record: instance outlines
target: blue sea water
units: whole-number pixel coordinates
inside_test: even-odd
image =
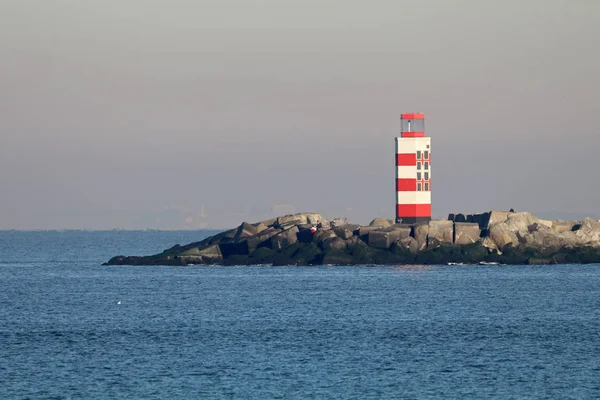
[[[155,253],[175,244],[200,240],[211,232],[70,232],[0,232],[0,399],[188,398],[235,399],[378,399],[391,398],[424,399],[454,398],[467,399],[568,399],[600,398],[600,265],[511,266],[299,267],[146,267],[100,266],[116,254],[136,255]]]

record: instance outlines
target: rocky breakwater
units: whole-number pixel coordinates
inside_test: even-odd
[[[280,265],[302,265],[421,264],[471,263],[538,264],[569,263],[600,263],[600,222],[592,219],[581,221],[551,221],[539,219],[526,212],[491,211],[486,213],[468,215],[451,214],[448,219],[410,225],[394,223],[391,219],[376,218],[367,226],[350,224],[345,217],[327,220],[317,213],[301,213],[255,223],[243,223],[236,228],[185,246],[176,245],[159,254],[148,256],[117,256],[108,261],[107,265],[253,265],[259,264]]]

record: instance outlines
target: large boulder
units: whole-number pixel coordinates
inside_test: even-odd
[[[548,228],[552,228],[553,226],[553,222],[549,220],[539,219],[538,218],[537,223],[538,223],[547,227]]]
[[[305,213],[308,225],[309,224],[315,225],[322,224],[326,224],[327,220],[319,214],[313,213]]]
[[[429,223],[419,223],[413,226],[413,236],[417,243],[418,249],[420,251],[424,250],[427,245],[427,240],[429,233]]]
[[[326,223],[326,221],[320,214],[312,213],[300,213],[296,214],[279,217],[273,225],[280,228],[286,228],[295,225],[309,224],[316,225]]]
[[[251,253],[260,246],[264,246],[268,245],[268,241],[274,236],[283,231],[276,228],[271,227],[253,236],[246,239],[243,243],[245,243],[249,253]]]
[[[393,221],[387,219],[381,218],[375,218],[370,222],[369,226],[374,227],[387,228],[394,224]]]
[[[180,256],[199,256],[200,254],[200,248],[198,247],[191,247],[193,248],[189,248],[176,255]],[[213,245],[209,247],[214,247],[214,246],[218,247],[218,245]]]
[[[514,232],[527,233],[529,230],[529,226],[535,223],[539,220],[528,212],[517,212],[515,213],[509,213],[506,222],[508,229]]]
[[[427,245],[428,248],[433,248],[453,244],[454,228],[454,222],[447,220],[433,220],[429,222],[429,231]]]
[[[275,235],[270,238],[270,247],[275,250],[281,250],[297,242],[298,240],[297,236],[299,232],[298,227],[294,226]]]
[[[511,213],[512,212],[506,211],[502,211],[494,210],[489,213],[489,218],[487,222],[488,227],[489,229],[492,225],[496,223],[505,222],[508,218]]]
[[[378,230],[382,228],[375,226],[360,226],[358,230],[358,236],[363,240],[366,242],[368,241],[368,236],[371,231]]]
[[[204,246],[210,244],[217,244],[224,240],[233,240],[234,237],[237,232],[237,228],[231,230],[225,231],[213,236],[206,238],[199,243],[200,245]],[[183,247],[194,247],[190,245],[186,246]]]
[[[340,227],[344,226],[348,224],[348,219],[345,217],[341,217],[339,218],[335,218],[330,221],[330,227],[333,228]]]
[[[291,254],[291,258],[299,265],[308,265],[316,263],[320,257],[321,251],[319,247],[314,243],[303,243]],[[294,246],[292,246],[287,250],[293,249]]]
[[[391,245],[395,242],[399,241],[410,236],[411,230],[410,226],[392,226],[385,229],[379,229],[373,230],[368,233],[368,242],[369,246],[380,249],[389,249]]]
[[[581,224],[576,221],[553,221],[552,224],[552,228],[555,232],[560,234],[560,233],[572,231],[575,226]]]
[[[274,225],[276,227],[283,229],[295,225],[307,224],[307,219],[305,215],[299,214],[292,214],[294,215],[289,215],[278,217]]]
[[[419,251],[419,245],[417,241],[417,240],[410,236],[404,238],[397,242],[396,243],[399,247],[408,250],[410,253],[415,254]],[[393,250],[393,245],[392,248]]]
[[[262,223],[259,223],[255,225],[257,233],[259,233],[264,231],[269,228],[268,227],[268,226]]]
[[[219,245],[210,245],[204,248],[195,247],[189,248],[182,252],[177,255],[177,257],[182,260],[182,264],[201,264],[219,262],[223,260],[223,256]]]
[[[481,243],[482,243],[482,246],[486,248],[490,251],[500,251],[498,248],[498,247],[491,237],[487,236],[488,237],[484,237]]]
[[[563,245],[561,238],[551,230],[537,230],[532,233],[533,240],[531,246],[538,249],[543,252],[558,252]]]
[[[360,226],[356,225],[351,225],[347,224],[342,226],[331,228],[335,232],[337,236],[345,240],[349,239],[354,235],[354,231],[358,230]]]
[[[257,227],[246,222],[243,222],[237,229],[234,239],[237,243],[238,242],[244,239],[255,235],[259,232],[257,228]]]
[[[575,236],[580,239],[581,243],[595,247],[600,246],[600,222],[589,218],[586,218],[579,227],[579,228],[574,231]]]
[[[322,244],[322,247],[324,251],[332,249],[339,249],[343,250],[346,249],[346,241],[339,237],[333,237],[335,238],[330,238],[325,240]]]
[[[481,230],[478,223],[456,222],[455,221],[454,226],[455,236],[454,243],[458,245],[466,245],[474,243],[479,241]]]
[[[313,241],[321,246],[323,242],[329,239],[337,237],[336,233],[331,229],[319,229],[314,233],[313,237]]]
[[[217,245],[213,245],[211,246],[210,246],[200,250],[198,255],[202,257],[205,262],[215,262],[223,260],[223,256],[219,246]]]
[[[491,225],[489,229],[489,236],[491,240],[495,243],[495,247],[502,251],[508,245],[518,246],[519,240],[517,236],[508,226],[505,222],[498,222]]]
[[[277,220],[277,218],[272,218],[270,219],[264,220],[260,222],[255,224],[257,226],[261,224],[267,227],[272,227],[276,224]]]

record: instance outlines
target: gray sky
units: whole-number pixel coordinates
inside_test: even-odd
[[[225,227],[291,208],[345,217],[364,223],[376,216],[394,217],[394,137],[398,135],[400,112],[425,112],[427,134],[432,137],[433,215],[501,209],[600,214],[597,156],[600,142],[597,118],[600,114],[600,2],[593,0],[529,0],[525,1],[429,0],[1,0],[0,11],[0,229],[183,227],[182,216],[190,218],[186,226]],[[203,203],[208,218],[198,217]]]

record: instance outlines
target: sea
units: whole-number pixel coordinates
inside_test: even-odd
[[[0,231],[0,399],[600,399],[600,265],[504,266],[468,266],[452,265],[280,267],[264,266],[229,267],[209,266],[102,266],[112,255],[151,255],[178,243],[183,245],[215,233],[208,231],[56,231],[32,232]]]

